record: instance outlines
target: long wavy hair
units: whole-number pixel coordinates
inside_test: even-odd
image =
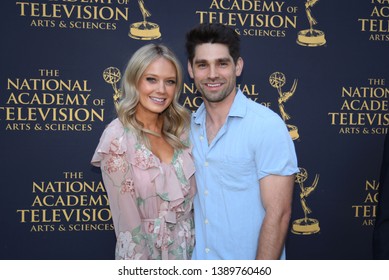
[[[190,114],[188,110],[179,104],[178,100],[182,89],[183,83],[182,66],[174,53],[169,48],[162,44],[147,44],[136,51],[128,62],[121,84],[122,96],[117,111],[118,117],[124,126],[135,132],[138,138],[150,149],[151,147],[148,139],[147,134],[157,135],[153,132],[144,128],[143,123],[136,119],[136,109],[139,102],[139,93],[137,87],[141,77],[149,65],[157,59],[161,57],[165,58],[175,66],[176,72],[176,88],[175,95],[172,102],[161,114],[163,117],[163,122],[162,135],[172,147],[180,149],[189,146],[186,140],[181,137],[188,134],[190,119]]]

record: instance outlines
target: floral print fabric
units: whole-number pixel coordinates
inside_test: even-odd
[[[103,180],[109,199],[113,222],[117,239],[115,254],[115,259],[190,259],[193,250],[194,244],[193,199],[196,189],[194,174],[194,165],[190,149],[175,150],[171,163],[165,163],[161,161],[143,144],[138,141],[135,135],[129,130],[124,128],[119,120],[115,119],[103,132],[98,146],[92,159],[92,164],[101,168]],[[188,141],[187,137],[182,141]]]

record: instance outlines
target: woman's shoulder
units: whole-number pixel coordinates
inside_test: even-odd
[[[127,146],[131,141],[131,143],[135,141],[135,137],[133,133],[128,128],[127,129],[117,117],[107,125],[102,134],[100,138],[98,149],[100,152],[107,153],[111,150],[115,150],[115,152],[120,154],[127,150]],[[112,149],[114,145],[115,149]]]
[[[180,140],[184,143],[190,143],[188,142],[190,137],[189,138],[190,134],[190,128],[188,127],[189,128],[185,128],[180,136]]]
[[[124,129],[124,127],[121,121],[117,118],[116,118],[110,122],[106,127],[104,130],[104,133],[114,134],[119,133],[123,133]]]
[[[102,135],[111,139],[113,138],[117,138],[121,137],[126,134],[131,137],[134,136],[134,135],[131,129],[123,125],[119,118],[116,118],[110,122],[106,127]]]

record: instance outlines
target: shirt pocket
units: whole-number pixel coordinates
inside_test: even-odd
[[[221,168],[220,172],[221,174],[220,178],[223,189],[237,192],[246,190],[254,186],[259,187],[256,178],[256,170],[255,163],[252,159],[238,158],[224,158],[221,163]]]

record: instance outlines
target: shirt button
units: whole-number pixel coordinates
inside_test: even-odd
[[[206,224],[210,223],[209,222],[208,219],[205,219],[204,222]]]
[[[207,253],[207,255],[210,251],[210,249],[209,248],[205,248],[205,253]]]
[[[209,164],[210,163],[206,162],[203,164],[207,167]]]
[[[201,135],[199,138],[201,141],[205,138]]]
[[[205,190],[204,193],[204,195],[208,195],[209,194],[208,190]]]

